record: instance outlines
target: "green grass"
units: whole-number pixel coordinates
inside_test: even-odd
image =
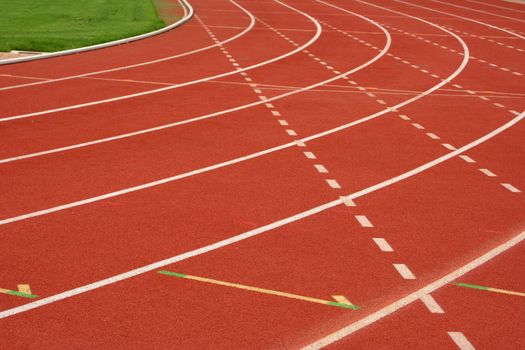
[[[101,43],[140,34],[161,28],[165,25],[159,18],[151,0],[0,0],[0,51],[21,50],[48,52],[69,49]]]

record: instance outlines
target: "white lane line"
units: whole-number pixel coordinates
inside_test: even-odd
[[[320,349],[360,330],[390,315],[408,305],[416,301],[421,299],[424,295],[428,295],[437,290],[445,286],[496,257],[502,253],[515,246],[525,240],[525,231],[524,231],[502,244],[489,251],[483,255],[458,268],[454,271],[440,278],[420,289],[405,296],[377,311],[309,345],[303,348],[305,350],[315,350]]]
[[[431,139],[435,140],[439,140],[440,138],[440,137],[433,133],[429,133],[431,132],[425,134],[431,138]]]
[[[190,55],[211,49],[221,45],[223,45],[235,40],[243,36],[247,33],[252,30],[255,24],[255,19],[252,14],[234,1],[230,0],[230,1],[250,18],[250,23],[243,31],[225,40],[218,43],[190,51],[175,55],[165,57],[158,59],[125,66],[117,67],[109,69],[97,71],[70,76],[55,79],[51,79],[41,82],[9,86],[0,88],[0,91],[13,89],[36,85],[40,85],[48,83],[51,83],[79,78],[87,77],[100,74],[118,71],[153,64],[178,58]]]
[[[466,337],[463,333],[459,332],[447,332],[450,337],[458,347],[461,350],[475,350],[475,348],[472,344]]]
[[[381,251],[386,252],[391,252],[395,251],[393,249],[387,241],[383,238],[373,238],[373,240],[380,249]]]
[[[427,308],[431,313],[439,314],[443,314],[445,312],[444,311],[441,307],[436,301],[430,294],[427,294],[423,296],[422,295],[421,300]]]
[[[417,129],[426,129],[420,124],[416,123],[412,123],[413,126]]]
[[[305,156],[309,159],[315,159],[317,158],[314,153],[307,151],[308,152],[303,152]]]
[[[278,121],[280,125],[284,126],[288,126],[289,125],[287,121],[285,120],[280,120]]]
[[[293,136],[297,136],[297,132],[296,134],[295,130],[289,129],[287,129],[286,132],[288,135]]]
[[[191,176],[214,170],[261,156],[294,146],[305,147],[305,142],[323,137],[368,121],[379,117],[401,107],[405,106],[426,96],[437,90],[461,73],[468,61],[468,48],[464,45],[465,53],[466,53],[461,64],[448,78],[416,96],[402,102],[394,106],[360,119],[320,133],[286,144],[278,146],[248,155],[181,174],[128,188],[81,200],[64,204],[50,208],[0,220],[0,225],[27,219],[34,217],[48,214],[84,205],[148,188],[157,186]],[[490,138],[515,124],[523,118],[522,114],[501,127],[479,139],[475,142],[483,142],[484,138]],[[391,42],[391,37],[383,27],[376,25],[387,35],[387,42],[384,50],[389,49]],[[0,162],[0,163],[10,161],[27,158],[34,156],[34,154],[5,159]],[[364,66],[371,64],[386,52],[385,51],[363,65]],[[456,35],[452,33],[460,42],[463,46],[465,43]],[[39,155],[43,154],[54,153],[54,151],[43,151]],[[428,22],[409,15],[405,15],[426,23]],[[462,152],[453,152],[449,154],[459,155]],[[471,147],[464,146],[462,150],[470,149]],[[412,176],[410,172],[406,173],[407,178]],[[399,181],[403,179],[395,178],[391,181]],[[356,16],[361,17],[367,21],[367,18],[356,14]],[[98,141],[90,142],[91,145],[100,142]],[[446,160],[447,154],[440,159]],[[330,81],[340,78],[337,76]],[[383,8],[376,5],[370,5],[376,7]],[[344,10],[344,12],[353,13],[349,11]],[[361,69],[358,67],[353,69],[356,70]],[[107,142],[108,138],[103,141]],[[349,74],[350,71],[344,74]],[[288,95],[295,93],[291,92]],[[143,131],[137,133],[143,133]]]
[[[468,163],[476,163],[476,161],[470,157],[466,155],[460,155],[459,157],[461,158]]]
[[[274,107],[274,105],[270,103],[265,103],[265,106],[269,109],[273,109]]]
[[[315,164],[314,166],[320,174],[321,173],[328,173],[328,171],[324,165],[320,164]]]
[[[468,7],[458,5],[449,3],[447,2],[437,0],[433,0],[431,1],[443,4],[444,4],[458,8],[466,9],[467,10],[490,15],[498,17],[512,20],[520,22],[525,22],[525,20],[523,20],[512,17],[501,15],[486,11],[475,9]]]
[[[422,8],[429,11],[445,14],[454,17],[459,18],[479,24],[494,29],[505,32],[511,35],[519,38],[525,40],[525,37],[511,31],[502,28],[469,18],[463,16],[457,15],[447,12],[442,11],[427,7],[418,5],[411,3],[399,0],[394,0],[394,1],[406,4],[415,7]]]
[[[62,152],[108,142],[119,140],[162,130],[215,117],[260,105],[264,102],[259,101],[209,114],[151,128],[105,138],[72,145],[8,158],[0,159],[0,164],[5,163]],[[389,32],[376,23],[365,17],[358,14],[348,11],[356,16],[368,21],[379,28],[385,33],[386,39],[385,45],[382,51],[365,63],[346,72],[341,75],[319,82],[315,84],[272,97],[264,103],[269,108],[273,108],[272,104],[267,102],[281,99],[310,90],[337,80],[343,76],[352,74],[372,64],[380,59],[389,50],[392,41]],[[316,135],[312,135],[311,139],[319,138],[331,133],[339,131],[381,116],[394,108],[384,110],[375,114],[354,122],[343,125]],[[447,82],[441,82],[433,87],[397,105],[398,106],[403,106],[411,103],[430,94],[443,86]],[[447,79],[451,80],[463,70],[466,64],[465,60],[460,67]],[[241,72],[240,75],[247,76],[246,72]]]
[[[272,223],[188,252],[98,281],[13,308],[0,312],[0,319],[8,317],[84,293],[146,273],[171,264],[227,246],[288,224],[317,214],[342,204],[344,199],[351,200],[364,196],[412,177],[455,157],[493,138],[521,121],[525,117],[524,113],[496,129],[459,149],[397,176],[349,195]],[[374,322],[396,311],[406,305],[421,298],[423,294],[429,294],[463,275],[525,239],[525,231],[477,259],[444,277],[425,287],[372,314],[313,344],[315,349],[318,344],[329,344]],[[0,221],[1,225],[49,213],[52,210],[46,210]],[[146,184],[139,187],[128,189],[127,193],[145,188]],[[107,197],[121,195],[124,191],[120,191],[106,196]],[[149,187],[155,186],[157,183],[149,183]],[[165,179],[167,183],[171,179]]]
[[[334,179],[326,179],[326,181],[331,188],[336,189],[340,189],[341,187],[339,183]]]
[[[453,146],[447,143],[443,143],[442,146],[450,150],[454,150],[457,149]]]
[[[404,120],[408,121],[411,120],[408,116],[401,114],[400,113],[399,117]]]
[[[519,193],[522,191],[520,190],[514,186],[508,183],[501,183],[502,186],[511,192],[515,193]]]
[[[416,279],[415,275],[411,272],[409,268],[404,264],[395,264],[397,263],[393,264],[394,267],[402,277],[403,278],[407,280],[412,280]]]
[[[497,175],[493,173],[493,172],[488,169],[484,168],[480,168],[479,171],[486,175],[490,177],[496,177]]]
[[[370,228],[374,227],[374,226],[368,218],[364,215],[356,215],[355,217],[356,219],[362,227],[366,228]]]
[[[273,110],[271,112],[273,116],[281,116],[281,113],[277,111]]]
[[[270,59],[244,68],[231,71],[212,76],[207,77],[174,85],[127,95],[124,95],[112,98],[99,100],[80,104],[29,113],[7,117],[0,118],[0,122],[3,122],[37,116],[45,115],[92,106],[114,102],[143,96],[154,94],[179,88],[228,76],[251,70],[263,66],[279,61],[294,55],[318,40],[322,32],[322,29],[320,25],[314,18],[307,14],[298,10],[297,9],[278,0],[273,0],[276,2],[306,17],[314,24],[317,29],[314,36],[306,43],[300,47],[279,56]]]

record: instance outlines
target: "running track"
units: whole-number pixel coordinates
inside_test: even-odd
[[[18,284],[29,284],[37,298],[31,299],[0,293],[0,338],[5,349],[204,349],[318,349],[524,349],[525,297],[457,286],[463,283],[525,293],[525,194],[525,109],[525,5],[495,0],[322,0],[191,0],[196,16],[180,27],[160,35],[124,45],[67,56],[0,66],[0,236],[0,289],[16,290]],[[159,269],[330,301],[339,294],[360,308],[354,310],[159,274]]]

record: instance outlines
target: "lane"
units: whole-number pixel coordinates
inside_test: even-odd
[[[522,197],[507,197],[509,193],[498,192],[501,188],[486,186],[486,177],[477,177],[457,158],[441,167],[432,169],[422,176],[409,179],[398,177],[354,194],[351,198],[358,201],[358,207],[335,213],[342,205],[329,211],[324,210],[342,201],[330,202],[319,215],[273,230],[274,235],[265,235],[256,240],[249,240],[169,267],[199,274],[238,280],[247,283],[264,283],[264,287],[278,288],[310,294],[326,298],[339,286],[339,293],[349,293],[348,298],[357,304],[368,305],[368,310],[358,316],[337,313],[333,310],[306,307],[302,304],[295,304],[206,287],[184,284],[184,291],[177,289],[177,298],[166,292],[167,285],[178,287],[177,281],[160,281],[154,273],[119,283],[26,313],[10,317],[5,333],[14,346],[22,346],[25,340],[19,331],[21,324],[32,324],[51,319],[55,322],[44,322],[45,334],[86,334],[64,339],[70,347],[81,346],[96,334],[101,346],[115,340],[115,333],[110,334],[101,322],[94,322],[103,318],[108,323],[119,324],[122,334],[131,334],[158,346],[175,343],[183,347],[208,342],[210,338],[217,339],[219,346],[226,347],[249,345],[262,348],[275,345],[278,338],[281,347],[294,347],[315,340],[352,320],[356,320],[396,300],[402,292],[416,290],[437,275],[435,261],[442,266],[475,256],[484,245],[508,238],[510,225],[524,221],[518,209],[523,206]],[[164,217],[171,226],[159,235],[171,246],[154,247],[146,253],[152,255],[162,251],[169,257],[175,250],[196,242],[194,237],[173,237],[173,232],[195,232],[204,241],[217,234],[217,214],[223,227],[232,229],[231,219],[239,216],[239,211],[228,212],[226,193],[254,193],[241,197],[245,202],[240,225],[250,226],[283,214],[283,208],[289,210],[306,204],[305,199],[314,201],[336,196],[334,187],[320,179],[321,186],[304,180],[312,178],[312,164],[304,165],[299,160],[315,162],[308,155],[292,154],[292,150],[281,158],[260,159],[254,169],[242,166],[241,172],[232,175],[230,170],[216,179],[185,183],[187,189],[158,192],[153,199],[142,197],[134,199],[136,222],[143,222],[144,232],[137,226],[133,232],[122,233],[129,224],[115,225],[129,217],[129,201],[120,212],[120,220],[113,219],[109,243],[105,229],[109,223],[99,222],[101,207],[91,213],[80,226],[70,222],[72,216],[81,215],[91,208],[83,207],[72,212],[59,214],[63,219],[60,225],[41,224],[52,218],[47,217],[16,223],[26,247],[31,239],[48,232],[62,231],[65,225],[82,231],[82,241],[72,242],[69,233],[62,234],[60,256],[65,266],[56,266],[53,261],[48,273],[60,271],[62,283],[68,278],[87,281],[95,275],[106,275],[111,268],[115,271],[127,265],[138,264],[136,259],[154,258],[141,256],[146,242],[132,233],[159,232],[146,224]],[[345,162],[329,156],[346,148],[353,151],[347,158],[374,160],[378,168],[369,170],[368,176],[386,177],[414,167],[417,159],[419,163],[439,156],[445,149],[432,143],[428,137],[417,139],[416,127],[406,128],[396,114],[392,117],[361,125],[358,130],[363,134],[341,134],[334,142],[337,148],[316,141],[307,143],[315,155],[346,190],[360,183],[353,179],[362,172],[347,160],[346,167],[336,168]],[[442,223],[456,214],[458,197],[461,201],[460,208],[474,208],[484,198],[495,199],[475,213],[467,211],[482,233],[496,226],[505,233],[495,238],[487,234],[473,244],[467,239],[474,236],[478,239],[478,231],[462,231],[464,221],[451,229],[461,238],[453,245],[422,258],[414,246],[421,251],[434,249],[444,227],[437,225],[435,232],[428,232],[428,222]],[[370,232],[355,215],[364,215],[391,245],[403,260],[395,263],[407,263],[418,278],[414,281],[402,280],[386,257],[378,254],[378,249],[366,234]],[[40,261],[27,258],[21,265],[18,254],[15,262],[5,262],[22,270],[9,281],[11,285],[25,276],[30,266],[40,266]],[[182,332],[165,331],[161,337],[154,321],[159,319],[159,307],[164,318]],[[88,263],[74,259],[75,248],[67,248],[71,244],[85,246]],[[378,155],[383,150],[397,150],[403,147],[394,135],[405,135],[407,146],[400,154]],[[53,338],[36,336],[39,347],[50,348],[57,345]],[[475,144],[430,162],[435,165],[456,156]],[[72,309],[85,316],[71,323],[64,318]],[[139,318],[130,306],[138,303],[149,305]],[[107,250],[108,245],[122,250],[121,236],[126,234],[128,251]],[[356,237],[347,241],[349,218],[353,223]],[[269,322],[276,323],[284,317],[288,320],[285,327],[266,327]],[[144,203],[157,203],[146,209],[156,212],[143,219]],[[502,223],[483,213],[495,211],[502,214]],[[364,282],[351,291],[346,288],[361,276]],[[224,322],[225,307],[232,313],[224,327],[216,327]],[[37,276],[33,271],[32,278],[42,284],[46,284],[46,276]],[[391,134],[377,139],[377,130],[391,130]],[[445,210],[428,213],[430,198],[433,208],[437,206]],[[411,176],[428,169],[427,165],[406,174]],[[399,181],[399,185],[384,191],[374,191]],[[186,216],[181,208],[182,203],[192,205]],[[374,85],[374,76],[368,81],[362,76],[363,85]],[[346,139],[354,139],[361,148],[346,144]],[[44,291],[59,290],[65,286],[57,284]],[[193,218],[191,222],[181,222],[173,218]],[[104,252],[94,249],[104,241]],[[103,300],[108,307],[93,308]],[[323,242],[322,247],[325,255],[319,255],[319,242]],[[51,241],[47,243],[47,250],[55,251],[58,247],[50,247]],[[366,274],[373,270],[376,278],[372,279]],[[420,214],[419,220],[406,213]],[[15,249],[24,245],[15,240]],[[123,341],[111,345],[118,347],[124,345]],[[476,188],[476,196],[471,195],[471,188]],[[268,256],[278,257],[269,263]],[[263,266],[267,269],[256,269],[251,266]],[[509,126],[523,118],[518,116]],[[256,234],[275,227],[271,225]],[[159,216],[159,207],[166,213]],[[255,334],[249,330],[262,329]],[[144,332],[130,332],[138,328]],[[197,207],[206,209],[192,212]],[[217,190],[218,183],[225,187]],[[465,189],[465,182],[472,185]],[[355,253],[348,258],[348,251]],[[103,261],[110,261],[102,268]],[[193,198],[197,192],[203,195]],[[40,245],[35,251],[43,251]],[[117,208],[123,203],[115,202]],[[361,199],[362,194],[371,194]],[[331,279],[327,284],[325,276]]]

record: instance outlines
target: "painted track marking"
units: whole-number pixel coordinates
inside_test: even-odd
[[[220,44],[215,44],[204,47],[179,54],[165,57],[158,59],[125,66],[117,67],[109,69],[86,73],[54,79],[47,79],[43,82],[30,83],[26,84],[22,84],[4,87],[0,87],[0,91],[14,89],[31,86],[57,82],[79,78],[92,77],[90,76],[101,74],[134,68],[166,61],[190,55],[217,47]],[[222,45],[233,41],[241,37],[253,29],[255,21],[251,14],[233,0],[228,0],[236,6],[250,18],[250,24],[239,33],[221,42]]]
[[[255,287],[246,285],[228,282],[207,278],[182,274],[164,270],[160,270],[158,273],[169,276],[192,280],[202,282],[251,291],[266,294],[278,296],[292,299],[299,300],[326,305],[339,307],[349,309],[357,310],[359,307],[349,303],[342,303],[338,301],[332,301],[308,297],[296,294]]]
[[[0,118],[0,122],[4,122],[38,116],[47,115],[55,113],[88,107],[103,104],[154,94],[179,88],[196,84],[203,82],[228,76],[251,70],[282,60],[295,54],[308,47],[318,40],[322,32],[322,29],[315,19],[307,14],[296,9],[278,0],[272,0],[279,4],[303,15],[313,23],[317,29],[315,35],[305,44],[289,52],[265,61],[240,69],[238,69],[220,74],[178,84],[174,85],[127,95],[124,95],[112,98],[99,100],[90,102],[63,107],[41,111],[12,116]]]

